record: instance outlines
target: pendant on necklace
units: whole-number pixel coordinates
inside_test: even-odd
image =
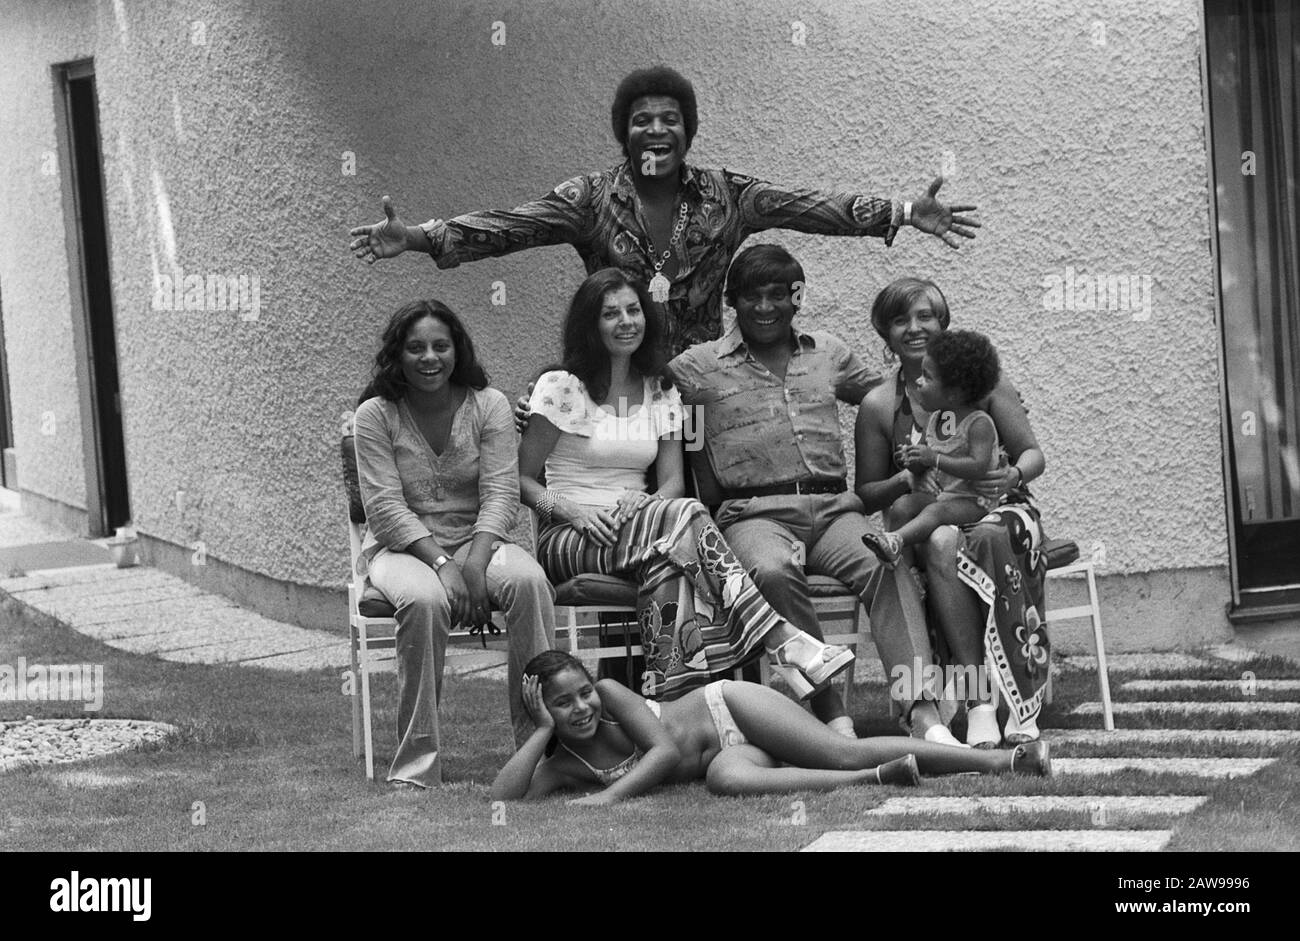
[[[649,283],[649,289],[652,299],[658,303],[666,303],[669,297],[670,284],[669,280],[661,273],[657,272]]]

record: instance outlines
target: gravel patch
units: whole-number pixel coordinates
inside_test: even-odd
[[[161,742],[177,730],[172,725],[146,720],[122,719],[28,719],[0,722],[0,773],[20,768],[60,764],[96,758]]]

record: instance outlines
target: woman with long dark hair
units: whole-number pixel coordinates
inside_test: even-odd
[[[399,687],[398,746],[387,780],[427,787],[440,781],[437,711],[448,634],[454,625],[485,625],[493,605],[503,611],[509,638],[510,707],[516,743],[526,740],[532,729],[518,689],[526,662],[553,644],[554,632],[553,590],[534,558],[509,540],[519,506],[516,438],[507,397],[491,387],[461,320],[442,302],[431,300],[407,303],[391,316],[375,358],[372,382],[355,414],[356,454],[367,527],[363,548],[371,583],[396,607]]]
[[[673,699],[767,650],[801,696],[809,696],[852,662],[852,651],[826,645],[780,617],[764,600],[699,501],[685,498],[681,437],[684,408],[666,372],[662,324],[643,287],[617,268],[590,275],[574,294],[564,326],[563,367],[540,375],[530,400],[531,417],[520,448],[521,499],[542,518],[537,557],[556,584],[582,573],[614,574],[633,579],[639,585],[638,608],[647,667],[641,692],[654,698]],[[658,488],[647,491],[647,471],[653,464]]]

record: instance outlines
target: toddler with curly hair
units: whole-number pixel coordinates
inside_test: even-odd
[[[926,541],[939,526],[973,524],[983,517],[995,502],[979,495],[972,484],[998,468],[1001,453],[993,419],[976,405],[987,398],[1000,379],[998,354],[987,337],[974,331],[952,330],[936,334],[928,344],[917,389],[921,405],[931,413],[923,443],[900,447],[900,459],[914,475],[913,492],[898,499],[887,511],[891,530],[863,535],[863,543],[890,569],[900,562],[904,548]]]

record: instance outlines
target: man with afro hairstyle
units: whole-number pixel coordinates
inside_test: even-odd
[[[440,269],[543,245],[566,243],[575,246],[589,274],[606,267],[617,267],[648,286],[663,315],[671,354],[720,335],[723,281],[734,253],[749,235],[775,227],[823,235],[882,237],[889,246],[901,225],[911,225],[957,247],[957,236],[973,239],[978,222],[961,214],[976,209],[972,206],[946,206],[935,198],[943,178],[936,179],[919,199],[908,201],[780,186],[721,169],[704,169],[685,163],[698,126],[696,96],[690,81],[663,65],[631,72],[619,84],[611,109],[612,129],[625,158],[619,165],[568,179],[545,196],[507,211],[485,210],[411,227],[398,217],[389,197],[384,198],[385,221],[351,229],[353,254],[370,264],[414,249],[431,255]]]

